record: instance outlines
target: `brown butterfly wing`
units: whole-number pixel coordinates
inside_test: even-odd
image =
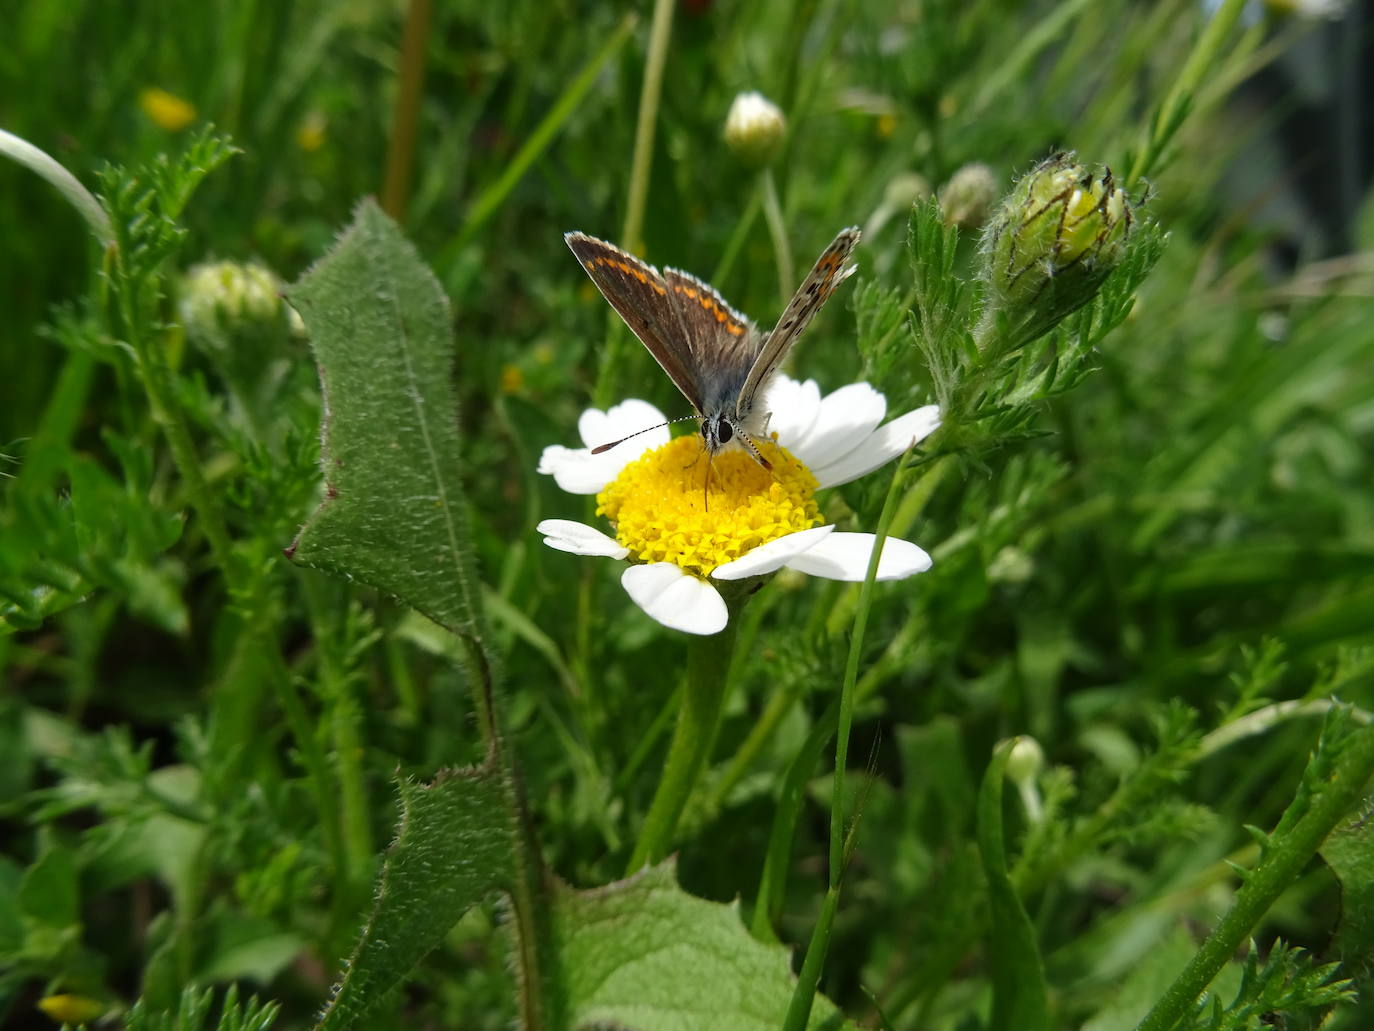
[[[664,281],[676,303],[687,334],[688,347],[695,361],[694,370],[702,397],[701,411],[705,414],[734,410],[734,403],[756,357],[762,340],[751,322],[726,302],[714,288],[694,276],[669,267],[663,271]]]
[[[700,359],[693,347],[693,335],[684,324],[678,297],[658,270],[614,245],[579,232],[565,233],[565,240],[596,286],[698,412],[704,411],[700,387]]]
[[[755,403],[757,394],[824,304],[839,286],[856,268],[846,263],[860,237],[860,230],[855,226],[841,231],[821,255],[786,307],[774,329],[767,334],[739,392],[739,414],[746,417]]]

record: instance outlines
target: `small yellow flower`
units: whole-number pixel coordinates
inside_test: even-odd
[[[142,90],[139,95],[139,105],[146,115],[159,127],[169,132],[179,132],[195,121],[197,114],[195,107],[187,101],[171,93],[156,87],[150,87]]]
[[[519,393],[524,388],[524,376],[522,370],[514,364],[507,364],[502,367],[500,375],[500,390],[502,394],[511,395]]]
[[[89,1023],[106,1012],[107,1007],[98,1000],[75,994],[57,994],[40,999],[36,1006],[46,1015],[61,1024],[76,1025]]]
[[[316,111],[311,111],[305,117],[296,131],[296,142],[300,148],[308,153],[312,153],[320,149],[324,144],[326,137],[327,120],[323,113]]]

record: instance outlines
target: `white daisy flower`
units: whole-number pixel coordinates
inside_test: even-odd
[[[940,424],[938,407],[930,404],[884,423],[886,398],[867,383],[853,383],[823,397],[815,381],[799,382],[778,374],[769,395],[771,441],[757,441],[773,468],[767,471],[741,448],[717,454],[708,472],[696,434],[671,439],[666,425],[644,432],[597,456],[590,449],[667,420],[653,405],[630,399],[605,411],[584,411],[578,429],[585,448],[546,447],[537,468],[570,494],[597,495],[597,514],[608,517],[615,536],[574,520],[548,519],[536,526],[550,547],[580,555],[631,560],[621,582],[634,603],[663,625],[692,634],[711,635],[726,628],[728,608],[716,584],[771,574],[784,567],[833,580],[863,581],[877,537],[869,533],[840,532],[822,522],[814,491],[847,483],[882,466],[934,431]],[[911,542],[889,537],[884,541],[876,579],[900,580],[931,568],[930,555]]]

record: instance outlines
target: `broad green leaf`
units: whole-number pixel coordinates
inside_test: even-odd
[[[652,1031],[774,1031],[783,1024],[795,981],[785,947],[765,944],[750,937],[740,919],[738,906],[712,902],[688,895],[678,885],[672,860],[620,882],[586,892],[559,885],[552,913],[552,949],[559,957],[561,1026],[576,1029],[607,1027]],[[817,996],[807,1028],[832,1029],[852,1027],[828,1000]]]
[[[1322,857],[1340,880],[1342,893],[1341,918],[1338,941],[1346,974],[1362,977],[1374,969],[1374,821],[1367,806],[1346,821],[1328,836],[1320,850]]]
[[[977,804],[977,832],[984,871],[988,884],[990,911],[990,927],[987,939],[989,963],[993,987],[992,1028],[1016,1028],[1020,1031],[1047,1031],[1050,1027],[1046,981],[1034,928],[1018,896],[1008,871],[1005,851],[1003,817],[1003,787],[1007,760],[1015,743],[1014,739],[1000,743],[984,776]]]
[[[375,1006],[442,939],[465,912],[504,885],[513,863],[514,833],[499,775],[481,767],[441,773],[431,784],[404,782],[399,786],[402,813],[397,837],[390,850],[380,878],[373,915],[319,1024],[318,1031],[336,1031],[351,1025]]]
[[[372,201],[364,201],[338,244],[287,293],[307,327],[320,370],[325,401],[323,456],[326,497],[287,552],[300,563],[369,584],[398,598],[456,633],[477,637],[479,594],[471,562],[470,534],[460,475],[456,401],[451,386],[454,346],[448,302],[435,278],[394,224]]]
[[[78,870],[75,852],[49,839],[38,858],[25,873],[17,891],[18,908],[24,917],[36,924],[59,929],[71,928],[80,921],[79,903]]]

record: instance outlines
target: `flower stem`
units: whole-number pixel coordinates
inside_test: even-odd
[[[650,864],[660,862],[670,852],[679,818],[709,756],[715,740],[726,695],[735,635],[736,613],[732,611],[729,623],[721,633],[708,637],[693,637],[688,644],[687,681],[663,774],[626,870],[627,876]]]
[[[675,5],[673,0],[656,0],[650,31],[650,39],[641,91],[627,204],[621,239],[622,246],[634,253],[641,249],[644,217],[650,181],[657,114],[659,107],[665,63],[671,35],[672,16]]]
[[[784,1025],[785,1031],[798,1031],[806,1025],[826,955],[846,865],[856,839],[857,824],[846,833],[844,815],[844,786],[849,739],[852,726],[858,666],[862,653],[867,620],[883,545],[894,517],[907,462],[915,445],[914,441],[901,458],[892,478],[880,517],[866,575],[861,587],[838,706],[836,738],[836,754],[831,805],[828,889],[819,920],[810,940]]]
[[[428,37],[432,0],[410,0],[404,28],[400,69],[400,78],[388,147],[381,207],[394,219],[404,225],[411,183],[417,125],[425,71],[426,43]]]
[[[1147,127],[1146,136],[1137,152],[1125,182],[1132,185],[1153,170],[1165,148],[1181,126],[1205,74],[1221,65],[1221,51],[1246,5],[1246,0],[1225,0],[1209,21],[1183,66],[1176,81]]]
[[[761,175],[760,185],[763,209],[773,245],[781,300],[784,305],[789,301],[793,287],[792,279],[794,266],[789,238],[772,170],[765,168]]]
[[[102,246],[107,246],[115,240],[109,217],[100,203],[80,182],[72,173],[45,152],[27,141],[0,129],[0,156],[8,157],[46,180],[60,192],[84,218]]]
[[[882,549],[895,515],[907,461],[915,445],[914,442],[901,459],[890,483],[876,530],[874,544],[865,578],[861,584],[841,691],[836,736],[836,758],[831,805],[829,884],[837,889],[842,879],[845,863],[844,787],[850,731],[852,726],[858,669]]]
[[[1232,905],[1183,970],[1145,1018],[1137,1026],[1137,1031],[1166,1031],[1176,1025],[1194,1006],[1198,997],[1242,945],[1285,888],[1290,887],[1336,824],[1360,799],[1364,786],[1374,772],[1374,728],[1366,727],[1357,731],[1325,782],[1320,795],[1286,835],[1279,838],[1246,877]]]
[[[648,51],[642,83],[625,217],[620,240],[621,246],[632,253],[641,253],[643,249],[643,226],[651,174],[654,141],[665,63],[670,40],[674,0],[655,0]],[[614,389],[613,377],[620,364],[620,354],[625,342],[621,319],[612,317],[608,321],[607,340],[593,395],[594,405],[605,408]]]

